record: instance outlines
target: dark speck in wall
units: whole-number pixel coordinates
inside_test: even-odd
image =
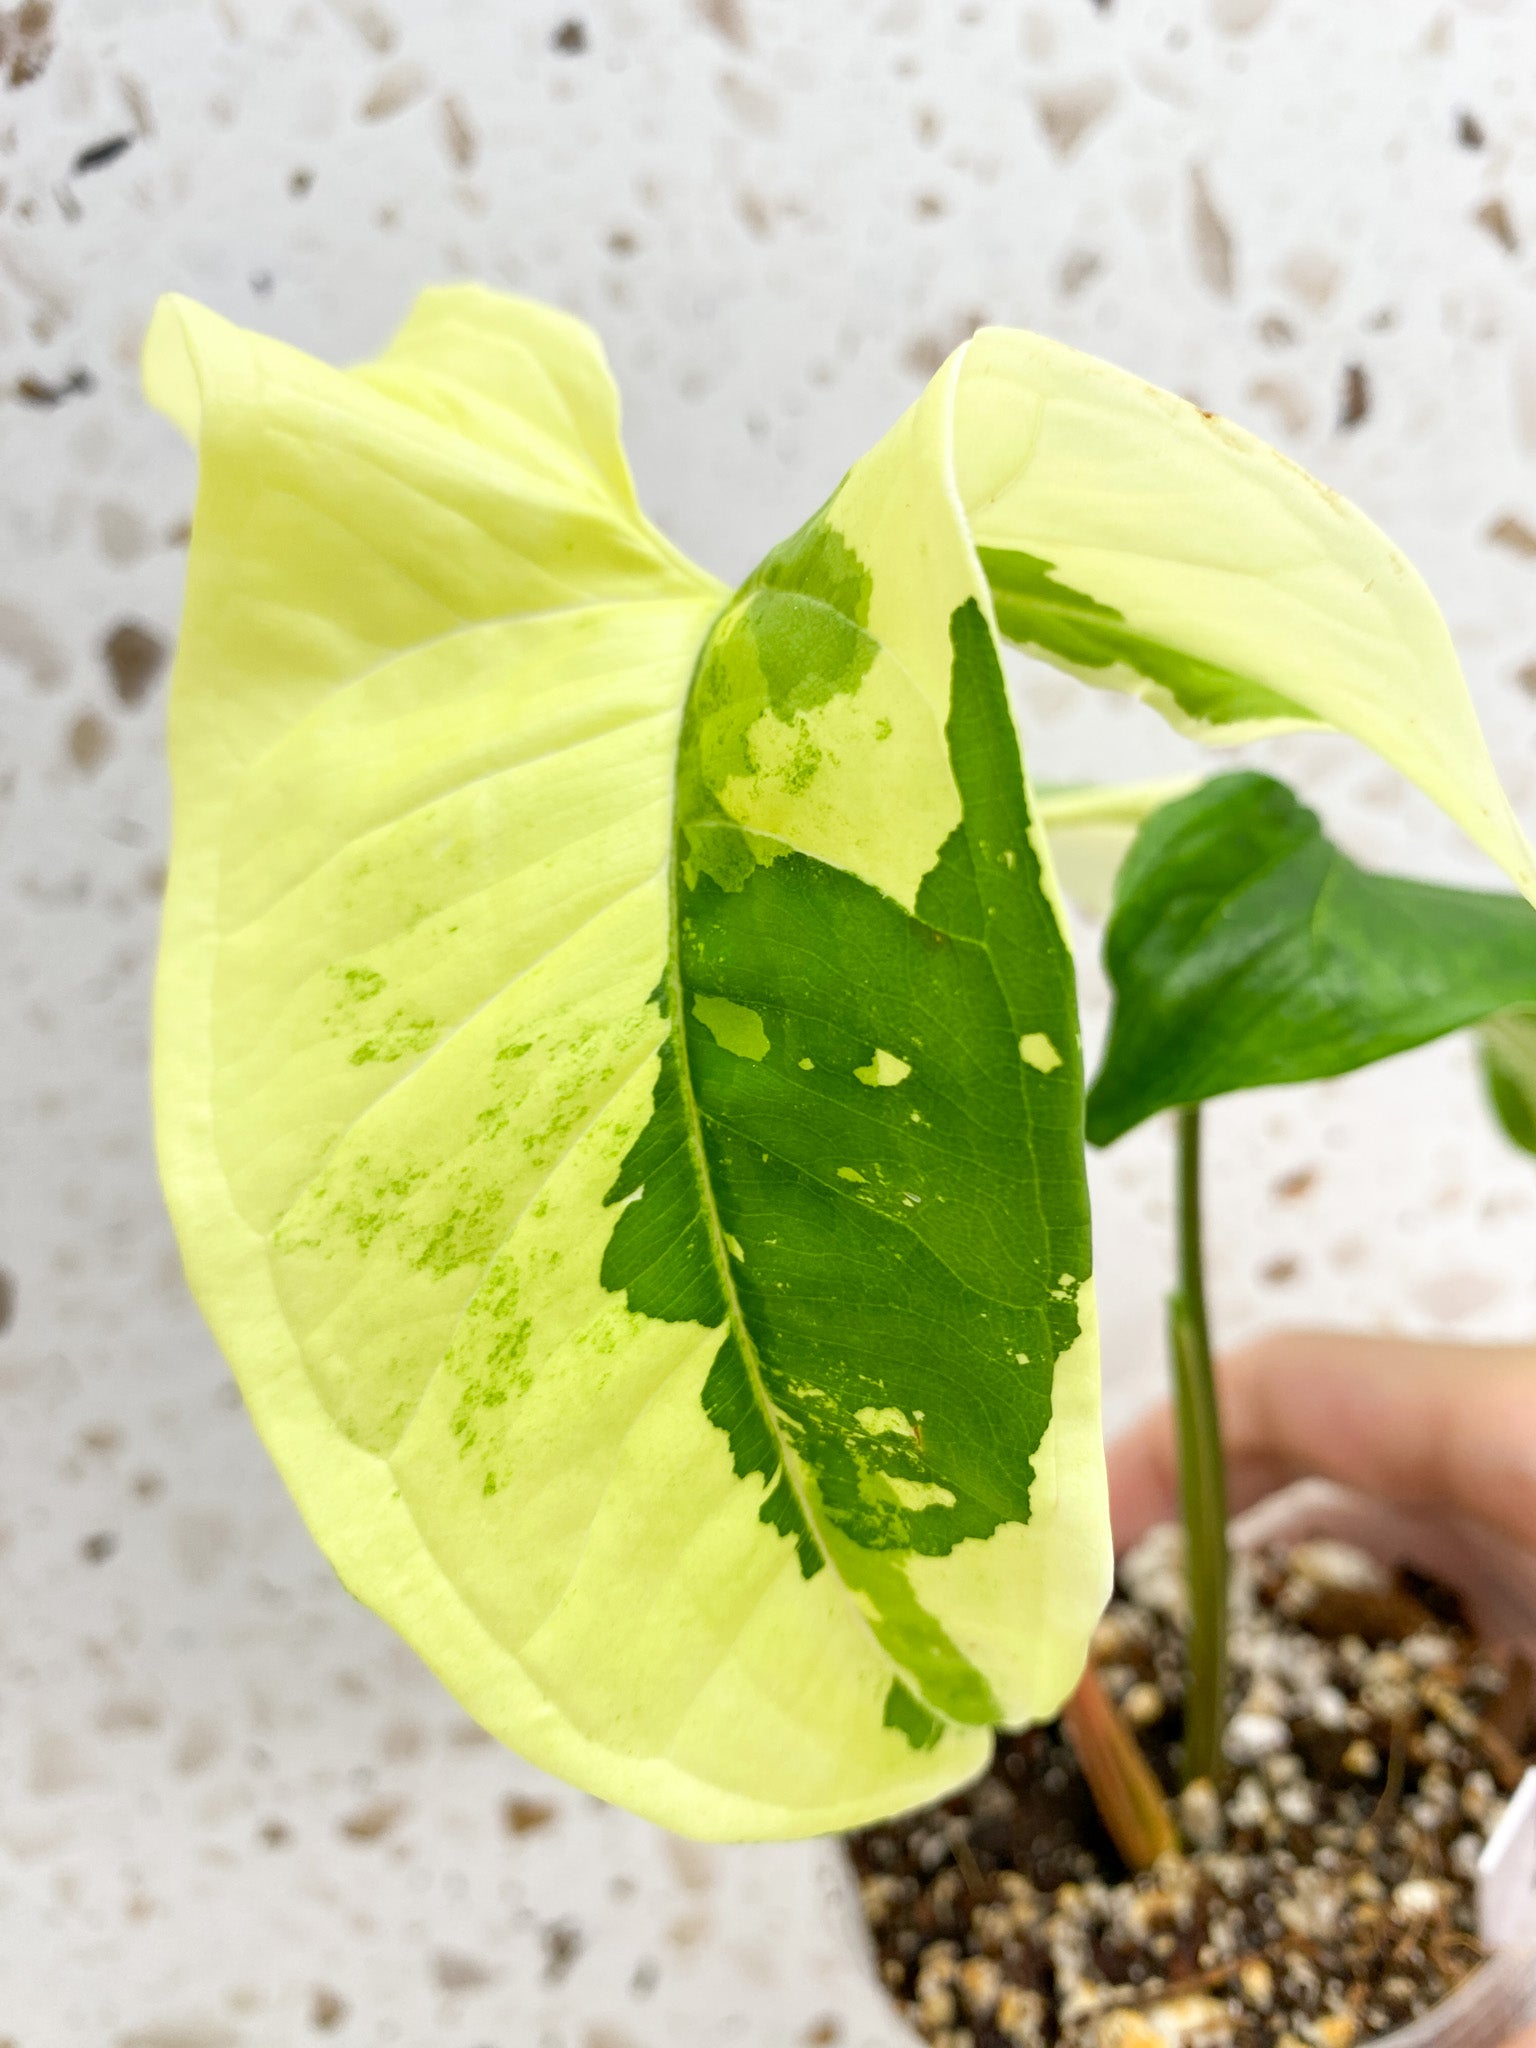
[[[1487,530],[1487,539],[1526,559],[1536,558],[1536,532],[1524,521],[1516,516],[1506,514],[1495,519]]]
[[[1368,417],[1371,407],[1371,389],[1364,365],[1353,363],[1345,366],[1339,421],[1340,429],[1354,428]]]
[[[89,394],[95,387],[95,379],[89,371],[83,368],[77,368],[61,380],[51,383],[38,376],[29,374],[18,379],[14,388],[17,396],[26,404],[41,408],[52,408],[72,396]]]
[[[1473,219],[1509,253],[1515,253],[1519,246],[1519,238],[1507,205],[1502,199],[1495,197],[1487,201],[1477,209]]]
[[[574,55],[584,53],[588,46],[588,37],[585,24],[577,18],[570,18],[559,25],[554,31],[551,38],[552,47],[563,54]]]
[[[1481,123],[1475,115],[1469,111],[1462,111],[1458,117],[1456,129],[1456,139],[1462,147],[1475,150],[1484,147],[1486,139],[1485,131]]]
[[[0,80],[12,90],[33,82],[42,75],[53,52],[53,6],[46,0],[23,0],[23,4],[8,10],[0,10]]]
[[[107,167],[130,149],[135,138],[129,134],[118,134],[86,148],[79,152],[74,160],[73,168],[75,175],[81,175]]]
[[[70,725],[67,741],[69,755],[75,766],[84,773],[90,774],[100,767],[111,750],[112,734],[104,720],[92,710],[80,714]]]
[[[573,1922],[557,1921],[544,1928],[542,1937],[545,1954],[544,1976],[546,1983],[557,1984],[567,1975],[579,1956],[583,1945],[583,1934]]]
[[[555,1808],[548,1802],[520,1797],[510,1797],[503,1803],[503,1822],[509,1834],[520,1835],[546,1828],[555,1818]]]
[[[168,653],[164,642],[152,631],[132,621],[124,621],[114,628],[103,643],[103,654],[115,693],[120,702],[131,708],[143,701],[165,665]]]

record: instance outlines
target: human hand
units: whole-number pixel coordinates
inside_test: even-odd
[[[1353,1501],[1326,1514],[1326,1530],[1396,1554],[1464,1589],[1479,1620],[1494,1634],[1536,1635],[1536,1347],[1453,1345],[1297,1331],[1270,1337],[1223,1360],[1218,1375],[1231,1511],[1239,1514],[1298,1479],[1321,1478],[1352,1490]],[[1126,1549],[1154,1524],[1177,1515],[1177,1457],[1171,1415],[1165,1407],[1146,1418],[1110,1449],[1111,1510],[1117,1548]]]

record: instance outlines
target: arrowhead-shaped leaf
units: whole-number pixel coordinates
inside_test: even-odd
[[[146,351],[151,394],[199,443],[203,469],[172,710],[175,836],[157,1014],[156,1097],[164,1178],[191,1279],[298,1502],[347,1583],[396,1625],[495,1734],[594,1791],[701,1835],[783,1835],[846,1826],[945,1791],[985,1762],[991,1725],[1050,1714],[1075,1681],[1109,1577],[1073,979],[1054,884],[1003,693],[993,617],[1101,679],[1111,657],[1188,709],[1197,669],[1212,719],[1301,694],[1335,602],[1358,633],[1355,584],[1315,572],[1289,638],[1264,640],[1230,703],[1202,607],[1216,583],[1174,566],[1161,610],[1110,574],[1106,520],[1153,587],[1188,480],[1158,499],[1157,462],[1189,432],[1175,401],[1027,336],[978,336],[807,525],[732,596],[676,554],[637,511],[602,355],[579,323],[530,305],[464,288],[429,294],[380,360],[345,375],[168,301]],[[1440,664],[1420,708],[1443,728],[1446,802],[1466,817],[1491,782],[1454,671]],[[1238,508],[1291,500],[1304,486],[1200,425]],[[1257,539],[1247,560],[1217,520],[1224,605],[1283,576]],[[1038,472],[1053,555],[1037,535],[1028,480]],[[1084,442],[1079,498],[1058,429]],[[1121,434],[1125,491],[1101,463]]]
[[[1536,1001],[1536,912],[1519,897],[1448,888],[1364,872],[1326,839],[1316,816],[1269,776],[1242,773],[1215,779],[1157,812],[1143,826],[1119,874],[1114,909],[1105,936],[1105,962],[1116,994],[1109,1041],[1089,1097],[1088,1132],[1093,1143],[1106,1145],[1157,1111],[1243,1089],[1337,1075],[1490,1017],[1514,1003]]]

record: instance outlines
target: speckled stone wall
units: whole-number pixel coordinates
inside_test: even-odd
[[[486,1742],[407,1653],[337,1587],[270,1470],[184,1288],[156,1190],[144,1085],[150,978],[165,857],[164,692],[193,483],[190,458],[138,399],[134,357],[155,293],[172,286],[329,356],[366,353],[427,281],[469,275],[556,299],[599,326],[620,376],[643,496],[677,539],[729,576],[802,518],[977,320],[1021,322],[1098,351],[1267,433],[1369,509],[1418,559],[1447,609],[1507,781],[1536,824],[1536,18],[1527,0],[697,0],[38,0],[0,10],[0,994],[5,1023],[0,1428],[0,2041],[7,2048],[287,2048],[310,2040],[462,2048],[895,2048],[901,2037],[842,1940],[826,1847],[700,1850],[550,1782]],[[1464,1045],[1452,1042],[1343,1083],[1225,1105],[1211,1120],[1217,1319],[1229,1339],[1282,1320],[1508,1337],[1536,1329],[1536,1170],[1493,1135]],[[1110,1414],[1121,1419],[1156,1389],[1168,1214],[1165,1140],[1147,1131],[1097,1171]],[[1428,807],[1341,743],[1298,740],[1261,755],[1303,786],[1358,855],[1467,881],[1482,868]],[[1178,768],[1191,752],[1142,711],[1020,667],[1020,705],[1039,774],[1121,777]]]

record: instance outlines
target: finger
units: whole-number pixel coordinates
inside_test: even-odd
[[[1526,1546],[1536,1546],[1536,1353],[1527,1348],[1451,1346],[1301,1332],[1274,1337],[1234,1355],[1217,1369],[1232,1512],[1236,1513],[1300,1476],[1322,1476],[1399,1503],[1467,1513]],[[1165,1408],[1148,1417],[1112,1448],[1109,1461],[1111,1510],[1117,1545],[1123,1548],[1177,1511],[1177,1460],[1172,1418]]]

